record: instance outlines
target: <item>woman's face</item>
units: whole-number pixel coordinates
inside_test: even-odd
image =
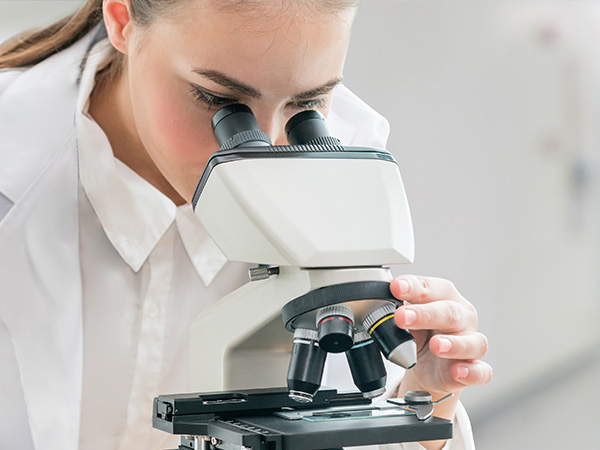
[[[268,134],[274,144],[286,144],[284,125],[290,117],[302,110],[315,108],[326,114],[329,108],[333,89],[341,80],[353,14],[352,10],[324,13],[301,6],[296,10],[281,10],[281,1],[263,1],[264,11],[243,12],[219,8],[220,2],[194,1],[177,18],[156,20],[128,53],[127,73],[134,126],[145,151],[157,169],[179,195],[189,202],[208,159],[219,148],[211,128],[211,118],[221,106],[238,102],[248,105],[254,112],[261,130]]]

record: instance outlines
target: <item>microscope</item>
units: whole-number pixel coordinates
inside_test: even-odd
[[[411,333],[394,325],[394,312],[402,302],[391,295],[389,285],[392,278],[389,265],[413,262],[414,248],[412,221],[397,162],[388,151],[366,147],[347,147],[329,133],[322,113],[306,110],[292,117],[285,127],[289,145],[275,146],[259,128],[252,111],[246,105],[232,104],[217,111],[211,123],[221,149],[210,157],[193,197],[194,211],[212,239],[229,260],[256,265],[249,270],[250,281],[197,316],[190,330],[190,360],[191,390],[205,394],[179,394],[156,397],[154,407],[154,427],[183,436],[180,449],[215,448],[315,449],[452,437],[451,422],[432,417],[433,404],[427,392],[413,392],[393,403],[372,407],[372,400],[385,392],[386,372],[381,355],[407,370],[416,364],[416,345]],[[357,392],[343,393],[320,387],[327,353],[345,353]],[[398,417],[409,421],[399,427]]]

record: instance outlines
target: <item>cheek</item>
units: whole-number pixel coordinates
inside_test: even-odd
[[[157,169],[171,186],[186,200],[190,201],[210,155],[219,148],[212,132],[211,121],[212,113],[193,104],[193,99],[176,92],[170,92],[163,88],[137,93],[140,100],[135,112],[138,131],[143,147]]]
[[[218,146],[213,134],[210,120],[213,115],[199,107],[194,106],[189,98],[181,98],[181,95],[170,95],[166,92],[159,92],[154,94],[149,98],[143,113],[146,117],[145,135],[152,141],[148,143],[148,150],[169,159],[186,165],[190,168],[197,169],[199,165],[204,166],[208,158],[214,151],[218,150]]]
[[[196,104],[185,89],[175,89],[176,83],[167,83],[154,76],[154,80],[147,77],[143,86],[138,86],[132,96],[136,101],[134,105],[134,114],[137,128],[143,147],[158,170],[175,190],[189,201],[193,193],[211,154],[218,150],[218,145],[212,131],[211,120],[213,113]]]

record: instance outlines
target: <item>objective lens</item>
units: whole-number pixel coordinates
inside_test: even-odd
[[[359,388],[365,398],[372,398],[381,395],[385,392],[385,386],[387,375],[380,351],[367,331],[362,331],[355,334],[353,347],[346,354],[348,362],[355,385]]]
[[[271,146],[272,144],[269,138],[264,132],[260,131],[257,121],[251,110],[248,106],[241,104],[232,104],[224,107],[217,111],[212,119],[212,123],[214,134],[222,150],[230,149],[242,146],[246,147],[265,146]]]
[[[318,313],[316,321],[318,329],[318,334],[319,346],[328,353],[339,353],[348,351],[353,345],[353,339],[354,317],[352,311],[347,307],[340,305],[333,305],[322,308]]]
[[[317,342],[317,330],[299,328],[295,330],[294,336],[294,340],[287,378],[289,397],[293,400],[302,403],[310,403],[320,386],[326,357],[326,353],[319,346]]]
[[[293,116],[287,123],[285,129],[289,145],[312,144],[321,145],[325,144],[336,145],[342,145],[339,140],[329,135],[324,116],[319,111],[308,110],[299,113]]]
[[[396,326],[393,319],[396,308],[394,304],[390,303],[385,303],[376,309],[367,316],[363,322],[363,326],[368,332],[379,347],[384,356],[390,361],[407,369],[409,369],[415,365],[417,361],[416,350],[416,343],[412,335],[407,331]]]

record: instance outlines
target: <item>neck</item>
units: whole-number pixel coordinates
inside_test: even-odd
[[[89,113],[103,130],[107,136],[113,151],[114,156],[155,187],[174,202],[178,206],[186,203],[158,169],[146,151],[137,132],[131,104],[129,88],[125,69],[120,77],[112,82],[97,83],[90,97]]]

